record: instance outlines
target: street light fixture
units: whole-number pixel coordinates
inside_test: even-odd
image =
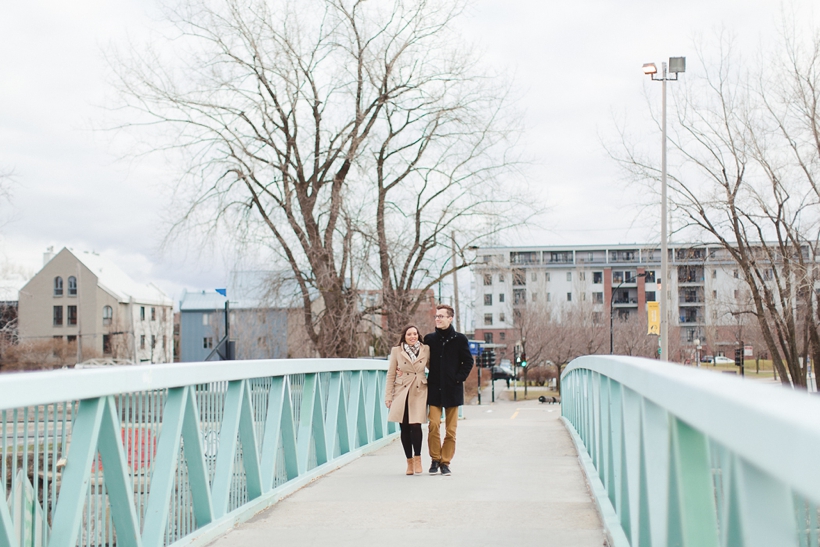
[[[667,63],[663,61],[660,77],[656,77],[657,69],[653,62],[642,65],[644,74],[649,75],[653,81],[662,81],[662,191],[661,254],[661,278],[665,283],[669,279],[668,272],[667,197],[667,132],[666,128],[667,118],[666,81],[677,81],[679,73],[685,72],[685,57],[669,57],[669,72],[674,73],[674,78],[668,76]],[[668,300],[665,292],[661,291],[660,300],[660,320],[661,360],[668,360],[669,356],[668,351],[669,347],[668,340]]]

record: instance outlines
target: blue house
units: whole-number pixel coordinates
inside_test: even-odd
[[[288,309],[261,306],[258,301],[251,299],[233,298],[230,288],[227,295],[231,298],[229,315],[230,339],[235,341],[236,359],[275,359],[288,357]],[[180,303],[180,361],[185,362],[204,361],[213,351],[225,333],[225,309],[226,297],[214,291],[186,292]]]

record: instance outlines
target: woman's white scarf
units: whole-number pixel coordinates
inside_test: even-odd
[[[406,343],[402,343],[402,347],[405,352],[410,358],[411,362],[415,361],[419,354],[421,345],[420,341],[415,342],[412,346]]]

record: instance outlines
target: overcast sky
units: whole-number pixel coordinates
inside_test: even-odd
[[[161,186],[174,176],[159,160],[121,161],[113,152],[108,134],[93,130],[103,115],[102,106],[109,94],[103,52],[110,43],[124,44],[127,37],[138,41],[154,23],[156,9],[151,0],[75,0],[71,2],[33,0],[24,2],[4,2],[0,10],[0,170],[15,171],[12,203],[1,205],[0,250],[7,263],[37,272],[47,247],[97,251],[116,261],[136,280],[156,283],[178,301],[183,288],[198,289],[225,286],[229,265],[196,249],[177,248],[171,253],[160,253],[162,198]],[[698,34],[708,35],[721,26],[736,34],[743,51],[753,57],[761,40],[772,39],[781,4],[773,0],[689,0],[685,2],[653,0],[577,0],[566,2],[478,0],[463,23],[465,34],[481,46],[485,62],[513,77],[528,128],[522,142],[535,164],[529,173],[540,198],[550,209],[534,231],[503,242],[507,244],[573,244],[618,243],[657,240],[658,218],[647,217],[635,224],[634,188],[627,188],[617,167],[606,155],[599,141],[613,135],[613,116],[629,118],[632,129],[654,138],[644,93],[660,104],[660,84],[650,84],[640,71],[644,62],[660,62],[671,56],[688,56],[688,72],[698,70],[693,43]],[[810,20],[817,21],[817,14],[804,13]]]

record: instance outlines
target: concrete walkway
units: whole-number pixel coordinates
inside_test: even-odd
[[[423,450],[424,476],[405,476],[405,457],[398,440],[319,479],[212,543],[215,547],[231,547],[263,545],[296,545],[446,547],[496,545],[555,547],[600,547],[605,544],[602,526],[580,468],[572,442],[560,420],[560,407],[531,401],[506,402],[464,407],[464,419],[459,422],[457,452],[451,465],[452,476],[428,476],[429,458]]]

